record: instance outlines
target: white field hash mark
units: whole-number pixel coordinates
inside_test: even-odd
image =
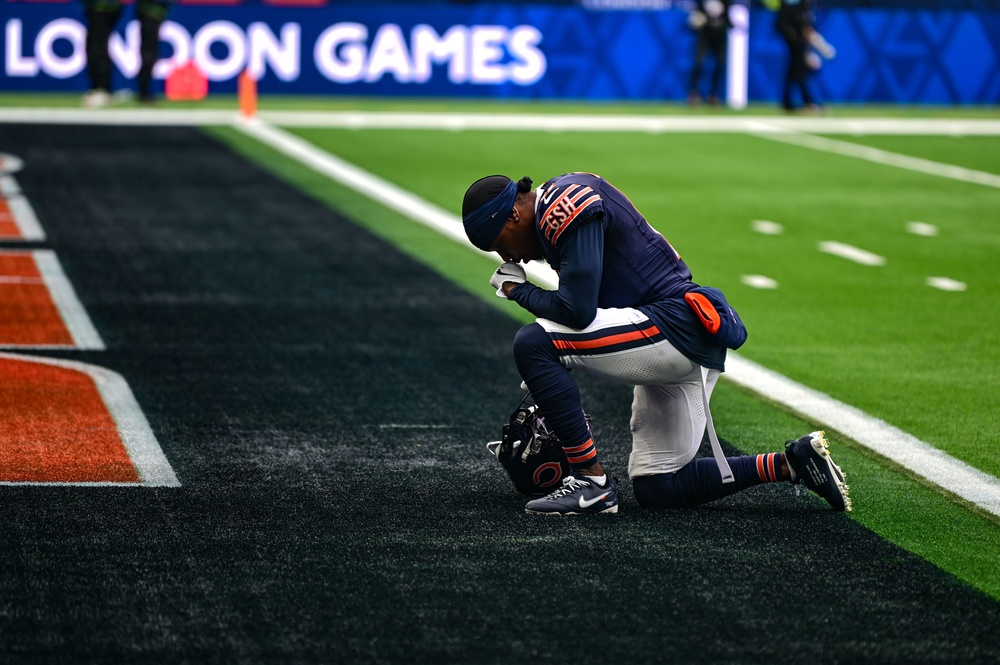
[[[740,277],[742,283],[753,288],[762,289],[774,289],[778,288],[778,282],[775,280],[766,276],[760,275],[744,275]]]
[[[726,378],[752,392],[788,408],[813,423],[835,430],[861,445],[875,451],[950,493],[967,500],[1000,517],[1000,480],[968,465],[883,421],[744,358],[735,353],[728,354]],[[236,118],[233,127],[288,156],[367,196],[378,204],[397,211],[409,218],[452,239],[471,251],[480,252],[466,239],[459,216],[426,202],[412,193],[339,158],[281,129],[268,124],[259,118],[251,121]],[[555,289],[559,280],[553,271],[534,262],[525,269],[537,285]]]
[[[888,261],[883,257],[859,248],[846,244],[835,241],[821,241],[818,248],[822,252],[841,257],[859,264],[873,266],[884,266]]]
[[[378,429],[451,429],[455,426],[436,424],[417,424],[395,423],[390,423],[386,424],[379,424]]]
[[[765,235],[779,235],[783,233],[784,228],[781,224],[767,220],[753,220],[751,223],[752,230]]]
[[[946,277],[936,277],[932,276],[927,278],[926,282],[928,286],[942,290],[956,292],[965,291],[967,287],[965,283]]]
[[[935,225],[923,222],[915,221],[908,221],[906,224],[906,228],[909,233],[916,235],[928,237],[932,237],[938,235],[938,230]]]

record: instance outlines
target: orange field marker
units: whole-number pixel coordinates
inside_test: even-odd
[[[117,427],[92,378],[74,369],[0,357],[0,482],[138,483],[140,478],[119,435]]]
[[[244,70],[240,75],[238,81],[238,92],[240,111],[241,115],[245,118],[251,118],[255,116],[257,108],[257,83],[248,70]]]

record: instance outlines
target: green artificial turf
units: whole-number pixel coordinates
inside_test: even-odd
[[[995,563],[1000,547],[1000,527],[996,520],[964,505],[834,436],[834,455],[848,473],[856,503],[852,518],[885,538],[922,557],[1000,600],[1000,574]],[[462,287],[522,321],[531,321],[531,315],[492,295],[486,281],[496,262],[390,211],[230,129],[213,128],[208,131],[273,172],[361,224]],[[358,133],[309,131],[299,133],[407,188],[448,209],[455,209],[468,180],[480,174],[484,167],[473,168],[463,153],[497,154],[497,171],[517,176],[541,167],[531,153],[503,148],[528,140],[484,133],[470,143],[436,136],[434,168],[415,168],[407,159],[428,137],[399,132],[377,132],[375,139]],[[720,435],[747,453],[777,450],[785,438],[796,436],[815,427],[722,381],[712,401]],[[687,219],[696,216],[698,196],[681,187],[670,189],[675,194],[661,193],[665,201],[681,199]],[[703,148],[723,149],[734,138],[709,136],[692,138]],[[718,280],[758,307],[760,302],[746,297],[754,292],[722,279],[727,273],[717,269]],[[751,326],[751,345],[781,347]],[[711,253],[702,242],[691,261],[698,276],[702,261],[698,254]],[[703,203],[710,211],[726,205],[702,191]],[[581,137],[556,135],[545,145],[579,142]],[[687,160],[696,169],[712,155],[698,153]],[[763,188],[769,179],[750,172],[747,177]],[[747,211],[741,211],[741,219],[731,224],[733,230],[746,227]],[[787,149],[747,137],[745,141],[759,143],[761,148]],[[803,350],[810,344],[816,353],[816,340],[799,341]],[[710,225],[712,215],[706,212],[697,218]],[[689,230],[684,239],[693,243],[698,233]],[[658,193],[645,190],[641,196],[656,200]],[[754,189],[753,184],[740,187],[744,197]],[[740,239],[745,245],[756,239],[748,233]],[[773,292],[760,292],[760,299],[774,298]],[[697,176],[686,179],[687,187],[695,186]],[[453,172],[463,166],[468,170],[459,176]],[[766,261],[767,252],[761,251],[761,261]],[[819,501],[810,495],[803,501]],[[841,357],[841,369],[848,363]],[[777,241],[789,242],[787,235]]]

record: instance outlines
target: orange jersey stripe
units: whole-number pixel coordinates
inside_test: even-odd
[[[589,186],[575,184],[570,186],[554,201],[547,207],[541,217],[541,222],[546,238],[555,245],[558,238],[578,214],[600,198]],[[592,195],[578,207],[577,203],[582,197]],[[563,218],[558,217],[552,218],[557,209],[560,214],[565,214]]]
[[[561,225],[550,241],[555,245],[562,234],[569,226],[572,221],[592,203],[601,199],[597,194],[588,199],[567,218]]]
[[[555,339],[553,342],[554,346],[559,349],[592,349],[605,347],[614,345],[643,338],[649,338],[661,333],[655,325],[645,329],[626,333],[622,333],[598,339],[577,341]]]
[[[577,184],[575,184],[570,186],[552,203],[547,207],[542,216],[543,219],[547,218],[559,203],[561,201],[565,199],[584,186]],[[590,188],[586,186],[586,190],[590,190]]]

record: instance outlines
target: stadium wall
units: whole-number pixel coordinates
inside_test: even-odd
[[[686,97],[695,39],[680,8],[618,10],[613,2],[596,9],[582,5],[442,3],[301,5],[235,0],[198,0],[189,4],[182,1],[172,11],[161,33],[163,58],[154,75],[162,79],[178,63],[193,58],[208,77],[211,92],[234,93],[239,73],[248,68],[259,80],[260,93],[309,95],[504,98],[518,99],[676,101]],[[818,12],[818,27],[838,51],[813,77],[812,85],[823,102],[976,105],[1000,103],[1000,12],[832,8]],[[3,64],[0,91],[82,91],[86,89],[83,11],[80,2],[4,2],[0,2]],[[755,6],[750,11],[747,91],[751,101],[775,101],[781,91],[787,51],[773,28],[773,12]],[[138,27],[129,8],[111,44],[118,86],[127,87],[138,68]]]

